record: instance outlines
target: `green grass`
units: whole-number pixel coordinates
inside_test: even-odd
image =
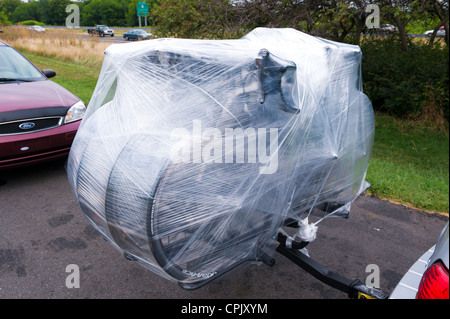
[[[428,128],[424,125],[405,121],[398,121],[389,116],[376,114],[376,131],[374,148],[367,176],[367,181],[373,185],[368,192],[375,196],[427,211],[449,213],[449,138],[448,133],[441,132]]]
[[[51,80],[61,85],[76,95],[87,104],[89,103],[97,81],[101,66],[99,65],[95,67],[90,66],[79,63],[63,61],[54,58],[46,57],[30,53],[24,52],[22,53],[40,69],[53,69],[56,73],[56,77],[52,78]]]
[[[412,207],[427,211],[449,213],[449,134],[428,128],[424,125],[405,121],[399,121],[386,115],[376,114],[376,131],[374,148],[366,180],[373,186],[367,191],[370,195],[400,203]],[[95,87],[101,66],[93,67],[27,53],[25,55],[41,69],[48,68],[55,69],[57,76],[53,80],[74,93],[88,104]]]

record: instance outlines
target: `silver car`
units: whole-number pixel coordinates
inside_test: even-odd
[[[398,31],[398,28],[394,26],[391,24],[384,24],[380,25],[380,26],[378,30],[382,32],[394,32]]]
[[[439,37],[445,37],[445,29],[446,28],[442,27],[437,31],[436,36]],[[429,30],[424,33],[427,37],[431,37],[434,32],[434,30]]]
[[[390,296],[391,299],[449,299],[449,222],[440,234],[437,243],[421,256],[412,266],[404,276],[394,290]]]
[[[30,30],[37,32],[44,32],[46,31],[43,27],[37,25],[29,27],[29,31]]]

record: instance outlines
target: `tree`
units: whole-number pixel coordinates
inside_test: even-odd
[[[102,18],[101,24],[105,24],[111,26],[118,26],[125,25],[126,23],[125,15],[127,10],[127,6],[123,6],[119,0],[101,0],[102,5],[100,7],[100,14]]]
[[[129,9],[129,6],[132,0],[90,0],[85,2],[81,12],[81,25],[90,25],[103,24],[111,26],[123,26],[127,25],[127,13]]]
[[[13,13],[12,17],[12,21],[15,23],[22,21],[31,20],[40,21],[41,18],[39,10],[39,6],[40,2],[34,1],[30,3],[22,3],[17,7]]]
[[[360,43],[360,39],[361,33],[367,31],[367,19],[372,15],[377,14],[377,12],[372,12],[371,10],[367,10],[369,7],[369,5],[376,5],[377,0],[356,0],[358,1],[353,1],[352,6],[352,13],[353,11],[352,19],[354,20],[355,26],[353,32],[353,43],[359,45]]]
[[[10,23],[8,19],[8,17],[5,11],[4,10],[0,10],[0,26],[9,25]]]
[[[83,3],[82,9],[80,9],[81,15],[81,25],[88,25],[105,24],[111,26],[127,26],[125,25],[134,26],[135,24],[135,20],[133,14],[129,11],[134,9],[134,16],[136,13],[136,6],[137,0],[88,0]],[[152,1],[147,0],[147,3]]]
[[[81,24],[87,26],[91,26],[97,24],[99,24],[102,18],[100,15],[100,11],[99,7],[101,6],[101,1],[92,0],[90,1],[86,1],[80,16],[81,22]]]
[[[49,25],[52,19],[51,15],[49,13],[49,0],[39,0],[39,9],[38,9],[40,17],[40,22],[42,22]]]
[[[135,26],[138,25],[137,8],[137,3],[141,0],[132,0],[128,2],[127,10],[125,16],[127,24],[127,25],[131,26]],[[152,6],[152,4],[149,4],[149,8],[153,7]],[[155,1],[151,1],[151,3],[152,3]]]
[[[433,46],[438,30],[444,25],[445,33],[445,41],[448,47],[449,41],[449,26],[448,28],[449,20],[449,5],[448,1],[438,0],[431,0],[433,1],[428,1],[426,6],[426,10],[439,18],[439,23],[435,27],[432,35],[431,36],[429,44]]]
[[[151,9],[151,16],[160,33],[166,36],[176,35],[180,37],[222,37],[226,34],[229,35],[234,32],[234,24],[231,19],[233,15],[233,7],[229,0],[162,0],[157,3],[154,3]]]
[[[49,0],[48,3],[48,15],[50,18],[49,24],[56,25],[64,25],[67,17],[66,8],[72,2],[69,0]]]
[[[3,11],[6,15],[9,20],[11,20],[11,18],[16,8],[21,4],[21,0],[1,0],[0,3],[0,11]]]
[[[389,20],[397,26],[401,42],[402,50],[408,53],[409,49],[409,40],[406,28],[409,22],[413,20],[415,16],[419,15],[424,12],[424,10],[427,0],[382,0],[381,3],[382,7],[382,11],[387,19]]]
[[[276,27],[289,27],[301,30],[309,33],[313,35],[332,39],[338,41],[345,41],[350,35],[352,38],[352,42],[359,43],[360,35],[366,27],[365,24],[368,13],[365,11],[367,6],[376,2],[375,0],[361,0],[357,1],[341,0],[246,0],[238,2],[237,7],[241,8],[238,12],[240,18],[235,20],[242,27],[248,30],[259,26]]]

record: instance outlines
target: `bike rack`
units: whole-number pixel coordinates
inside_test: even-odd
[[[309,243],[305,242],[296,242],[290,243],[290,248],[286,248],[286,236],[280,235],[282,236],[278,238],[280,243],[276,250],[277,252],[286,257],[300,267],[322,282],[330,286],[347,294],[352,299],[389,299],[389,294],[379,289],[375,288],[369,287],[359,280],[360,279],[353,280],[346,278],[336,273],[332,272],[300,251],[298,247],[304,247]]]
[[[279,243],[276,251],[290,260],[320,281],[334,288],[347,294],[350,299],[389,299],[389,294],[379,289],[367,286],[358,279],[352,280],[342,276],[329,270],[325,267],[301,252],[300,250],[308,245],[308,242],[299,242],[291,240],[289,237],[279,233],[277,239]],[[195,290],[200,288],[208,283],[221,277],[226,273],[231,270],[238,267],[251,260],[243,260],[224,272],[221,276],[214,277],[196,284],[179,283],[180,287],[187,290]],[[261,252],[258,260],[271,267],[275,265],[275,259]]]
[[[278,232],[277,240],[279,244],[276,249],[276,251],[290,260],[320,281],[334,288],[347,294],[350,299],[388,299],[390,295],[388,293],[376,288],[370,287],[365,284],[358,279],[352,280],[342,276],[329,270],[325,267],[300,251],[301,249],[306,247],[309,243],[304,241],[300,242],[292,240],[290,237]],[[252,259],[245,259],[240,262],[232,266],[221,274],[202,281],[198,283],[188,283],[178,282],[179,286],[186,290],[196,290],[206,285],[206,284],[219,278],[230,271],[241,266],[247,262],[256,261]],[[260,250],[258,250],[258,256],[257,260],[271,267],[275,265],[275,259],[269,256]],[[286,222],[286,227],[297,228],[299,224],[292,220]],[[136,261],[137,259],[124,252],[124,257],[130,261]]]

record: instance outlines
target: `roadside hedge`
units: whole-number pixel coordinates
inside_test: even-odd
[[[412,41],[409,45],[409,52],[403,52],[396,36],[383,38],[367,38],[360,43],[363,54],[362,71],[364,90],[371,100],[375,110],[398,117],[430,123],[448,130],[449,112],[449,51],[447,46],[438,43],[433,46],[424,41]]]
[[[28,20],[24,21],[17,23],[21,25],[32,26],[36,25],[41,26],[45,26],[45,24],[34,20]]]

